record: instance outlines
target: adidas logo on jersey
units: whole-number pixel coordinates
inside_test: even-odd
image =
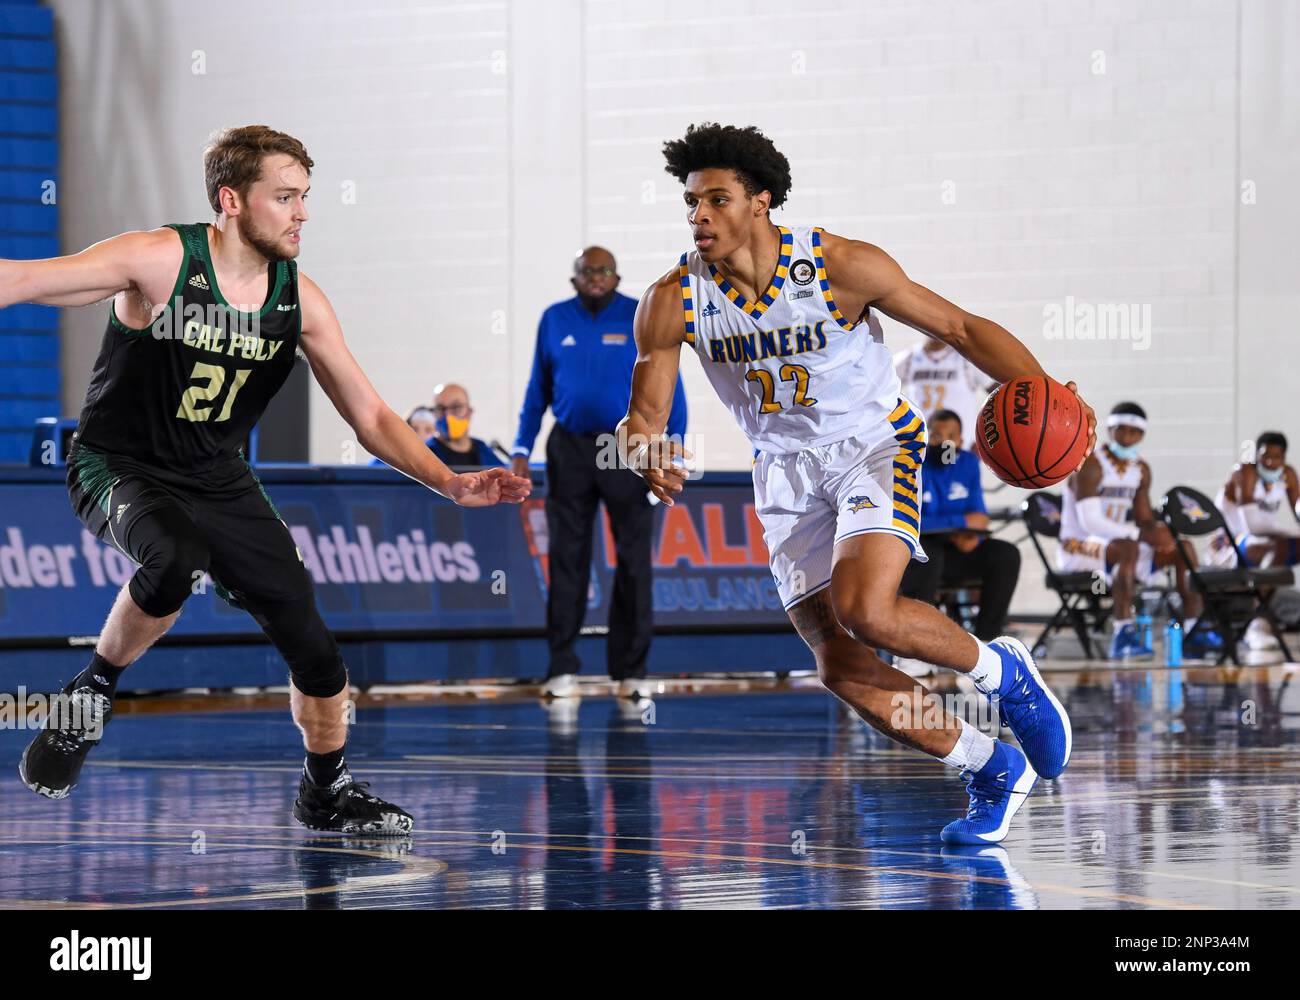
[[[189,279],[188,284],[196,288],[203,290],[209,290],[209,286],[205,276],[201,273],[195,275]]]
[[[129,508],[130,504],[127,503],[118,505],[116,515],[116,522],[120,524],[125,511]]]
[[[701,316],[707,318],[713,317],[719,315],[720,311],[714,303],[709,302],[701,312]]]
[[[576,339],[570,334],[565,337],[561,342],[561,346],[567,347],[572,346],[576,346]]]

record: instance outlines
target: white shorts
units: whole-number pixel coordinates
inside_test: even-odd
[[[1108,540],[1099,536],[1090,536],[1086,539],[1062,539],[1058,550],[1057,565],[1060,572],[1079,572],[1102,573],[1107,584],[1112,582],[1115,566],[1105,564],[1105,556]],[[1146,542],[1140,542],[1135,575],[1137,583],[1146,584],[1161,576],[1154,563],[1154,550]]]
[[[904,542],[918,561],[927,561],[920,543],[921,466],[926,445],[925,419],[907,400],[901,399],[886,421],[849,439],[788,454],[759,453],[753,469],[757,514],[762,524],[773,576],[785,609],[830,584],[834,547],[841,539],[868,532],[890,533]]]

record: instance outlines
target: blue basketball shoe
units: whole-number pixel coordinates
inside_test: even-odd
[[[1127,623],[1114,632],[1107,658],[1114,660],[1137,659],[1153,656],[1153,650],[1145,642],[1135,623]]]
[[[1208,628],[1199,628],[1194,634],[1190,632],[1184,637],[1183,652],[1185,656],[1196,658],[1206,657],[1221,652],[1224,645],[1224,640],[1218,632]]]
[[[1012,818],[1024,804],[1039,778],[1022,752],[1009,744],[997,742],[990,760],[978,772],[962,771],[962,777],[966,780],[970,801],[966,816],[947,825],[941,832],[941,840],[947,844],[979,845],[1000,843],[1007,835]]]
[[[1051,779],[1059,775],[1068,764],[1072,748],[1072,732],[1070,720],[1064,708],[1041,678],[1029,650],[1020,640],[1009,636],[1002,636],[987,645],[1002,659],[1002,677],[998,690],[989,694],[998,711],[1003,725],[1010,729],[1037,775]]]

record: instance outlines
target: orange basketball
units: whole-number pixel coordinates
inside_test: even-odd
[[[1025,376],[1012,379],[992,392],[981,409],[976,424],[975,439],[978,455],[1003,482],[1021,488],[1040,489],[1059,483],[1070,475],[1084,458],[1089,436],[1084,410],[1076,394],[1065,386],[1046,376]]]

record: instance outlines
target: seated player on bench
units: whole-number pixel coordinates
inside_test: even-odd
[[[1211,563],[1226,567],[1239,565],[1249,567],[1292,566],[1300,562],[1300,523],[1297,519],[1297,504],[1300,500],[1300,482],[1295,469],[1286,462],[1288,442],[1282,433],[1270,431],[1261,434],[1256,441],[1255,462],[1235,465],[1227,482],[1217,495],[1216,502],[1232,535],[1232,545],[1219,533],[1211,542]],[[1253,651],[1278,648],[1278,642],[1263,619],[1258,617],[1250,623],[1242,640],[1247,649]]]
[[[1200,595],[1191,590],[1170,529],[1157,521],[1150,500],[1151,468],[1137,456],[1148,423],[1144,409],[1134,402],[1121,402],[1113,408],[1107,420],[1109,440],[1086,459],[1082,468],[1069,479],[1064,495],[1058,567],[1062,572],[1093,572],[1103,576],[1113,595],[1114,631],[1109,653],[1111,659],[1148,657],[1153,652],[1133,621],[1137,584],[1159,583],[1162,569],[1174,564],[1185,619],[1186,653],[1194,657],[1222,647],[1222,639],[1207,628],[1190,635],[1202,606]],[[1196,564],[1196,551],[1185,543],[1190,561]]]

